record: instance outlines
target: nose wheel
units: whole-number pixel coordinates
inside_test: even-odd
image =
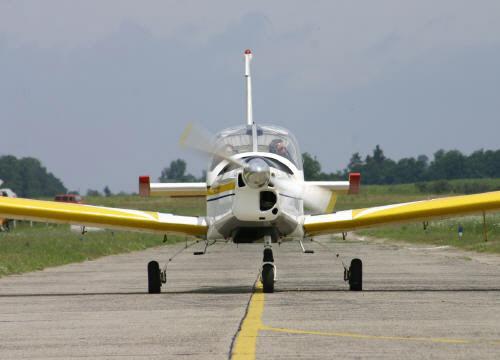
[[[264,236],[264,242],[263,263],[261,273],[261,280],[263,288],[264,293],[270,293],[274,292],[274,285],[276,278],[276,267],[274,264],[274,258],[272,250],[272,241],[271,236]]]
[[[275,272],[275,268],[274,264],[272,264],[266,263],[268,264],[264,264],[262,268],[261,279],[262,284],[264,293],[272,293],[274,292]]]

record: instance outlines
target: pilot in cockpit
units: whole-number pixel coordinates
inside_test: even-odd
[[[272,140],[269,146],[269,152],[282,156],[288,159],[289,160],[291,160],[291,158],[285,143],[283,139],[277,138],[273,140]]]

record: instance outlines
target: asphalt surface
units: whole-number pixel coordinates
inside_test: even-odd
[[[58,359],[81,358],[104,359],[219,359],[236,358],[278,359],[314,358],[371,359],[431,358],[454,359],[500,359],[500,257],[467,253],[452,249],[393,244],[355,239],[348,240],[319,239],[324,246],[314,243],[305,244],[316,254],[302,254],[297,242],[274,247],[278,274],[275,294],[263,294],[254,287],[262,258],[262,244],[239,245],[218,243],[202,256],[191,255],[201,245],[188,249],[172,261],[168,268],[168,284],[159,295],[147,295],[146,263],[153,258],[163,263],[180,248],[182,244],[59,267],[0,279],[0,359]],[[351,257],[361,257],[364,267],[364,292],[349,292],[343,280],[342,260],[348,262]]]

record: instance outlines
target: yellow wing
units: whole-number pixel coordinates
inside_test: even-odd
[[[201,217],[181,216],[155,212],[113,208],[57,202],[15,198],[0,197],[0,217],[22,220],[29,220],[56,223],[66,223],[79,225],[100,227],[112,229],[137,231],[157,233],[177,233],[198,236],[205,236],[207,232],[207,224],[205,219]]]
[[[500,191],[472,195],[456,196],[382,206],[369,208],[341,211],[331,214],[311,216],[304,217],[304,230],[306,235],[317,235],[350,231],[361,228],[374,227],[393,223],[397,223],[436,218],[443,218],[486,211],[491,211],[500,210]]]

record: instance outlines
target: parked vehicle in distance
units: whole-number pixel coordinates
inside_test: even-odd
[[[10,189],[8,188],[4,188],[0,189],[0,196],[8,197],[12,198],[16,198],[17,196],[17,194]]]
[[[11,229],[15,224],[16,223],[12,220],[4,218],[0,218],[0,232],[3,231],[10,231]],[[0,196],[5,197],[16,198],[17,196],[18,195],[9,188],[1,188],[0,191]],[[0,179],[0,185],[2,185],[4,181]]]
[[[81,204],[83,203],[83,199],[81,195],[75,194],[61,194],[55,196],[54,201],[60,202],[75,203]]]

